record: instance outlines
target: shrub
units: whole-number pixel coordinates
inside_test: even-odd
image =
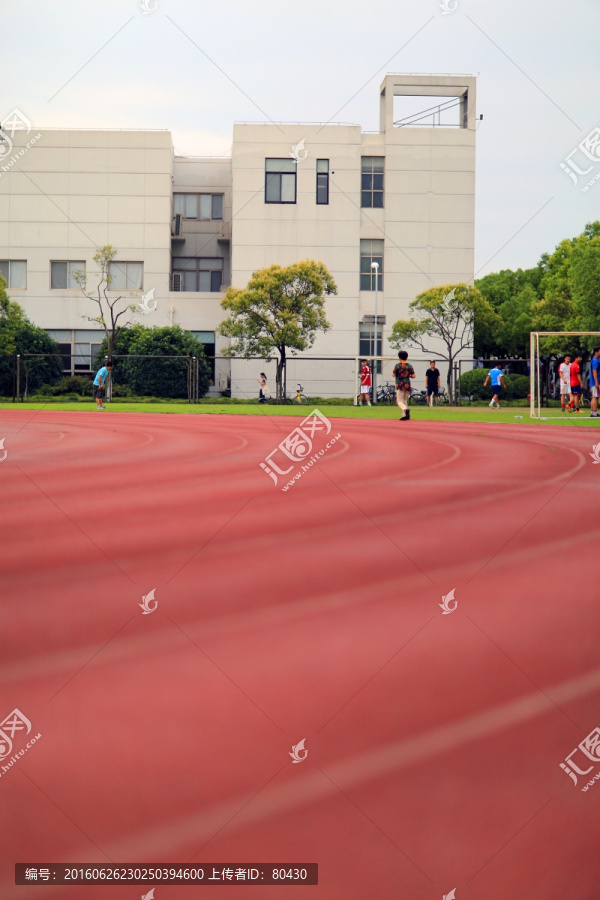
[[[47,395],[49,394],[57,396],[61,395],[70,394],[85,396],[91,396],[92,392],[92,381],[89,376],[81,375],[63,376],[57,383],[52,385],[44,384],[39,389],[39,393]]]

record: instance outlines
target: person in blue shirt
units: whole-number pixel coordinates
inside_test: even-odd
[[[484,388],[491,379],[492,392],[493,396],[489,406],[492,407],[500,408],[499,397],[501,389],[505,387],[504,377],[502,369],[497,365],[489,371],[484,382]]]
[[[103,405],[102,398],[103,390],[106,384],[108,374],[113,368],[113,360],[108,360],[105,366],[101,367],[96,374],[93,382],[94,388],[94,397],[96,401],[97,409],[104,410],[107,408]]]
[[[590,364],[589,383],[591,398],[590,404],[591,408],[591,417],[598,417],[598,398],[600,395],[600,347],[596,347],[593,352],[593,356]]]

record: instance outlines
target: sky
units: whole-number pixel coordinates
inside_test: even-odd
[[[52,0],[2,0],[3,59],[0,121],[17,107],[35,127],[169,129],[177,153],[198,156],[229,155],[234,121],[347,122],[375,132],[379,126],[379,86],[386,73],[474,74],[477,78],[477,114],[484,114],[477,131],[475,276],[502,269],[534,266],[543,252],[551,252],[561,239],[578,234],[600,214],[600,151],[600,143],[589,143],[587,157],[578,147],[600,124],[598,101],[600,10],[599,0],[572,0],[568,4],[541,0],[327,0],[226,0],[202,4],[184,0]],[[570,177],[560,166],[573,153],[579,172]]]

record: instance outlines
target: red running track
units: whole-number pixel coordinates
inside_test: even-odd
[[[597,842],[600,786],[577,787],[558,765],[600,722],[597,574],[599,472],[588,455],[593,441],[585,429],[336,419],[332,427],[341,437],[286,493],[274,486],[259,464],[297,423],[297,419],[203,415],[138,415],[4,410],[0,418],[7,456],[0,464],[2,515],[2,718],[18,707],[43,737],[0,777],[3,828],[0,898],[137,898],[150,887],[14,887],[14,863],[319,862],[319,887],[237,887],[235,897],[436,900],[456,888],[456,899],[594,900],[600,896]],[[223,896],[217,887],[160,886],[155,899]],[[308,758],[294,765],[288,753],[305,738]],[[159,607],[149,616],[138,605],[152,588]],[[458,607],[444,616],[439,603],[453,588]]]

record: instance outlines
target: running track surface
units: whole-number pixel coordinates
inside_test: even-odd
[[[319,862],[319,887],[237,887],[235,897],[436,900],[456,888],[456,899],[594,900],[600,896],[600,868],[597,849],[600,782],[583,793],[558,765],[600,722],[597,576],[599,471],[590,458],[592,439],[583,429],[332,419],[339,440],[285,493],[258,465],[300,420],[264,417],[141,415],[4,410],[0,418],[7,456],[0,464],[2,512],[1,718],[18,707],[43,737],[0,778],[2,821],[0,894],[1,898],[137,898],[152,887],[14,887],[14,863]],[[155,899],[223,896],[218,887],[159,886]],[[153,588],[159,608],[145,616],[138,604]],[[306,738],[307,759],[294,765],[288,752]],[[446,616],[438,605],[453,588],[458,607]]]

